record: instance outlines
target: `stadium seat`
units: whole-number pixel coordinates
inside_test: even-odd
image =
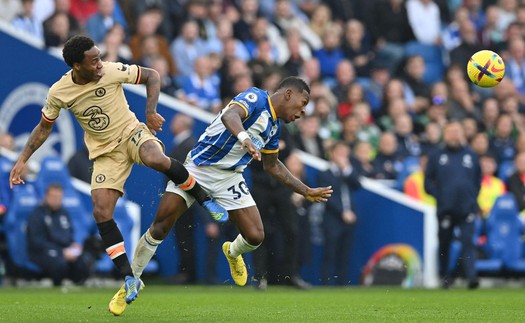
[[[41,197],[44,195],[47,188],[51,183],[56,183],[61,184],[64,189],[64,191],[68,190],[73,189],[71,178],[68,171],[67,166],[62,159],[58,156],[48,156],[43,158],[40,165],[40,169],[39,173],[35,182],[36,188]]]
[[[424,44],[417,42],[411,42],[406,45],[405,49],[405,53],[407,57],[417,55],[422,56],[425,62],[426,67],[425,72],[423,76],[424,81],[428,84],[432,84],[441,80],[445,70],[441,48],[438,46]]]
[[[78,194],[75,190],[69,189],[64,190],[63,205],[64,209],[66,209],[68,213],[73,227],[74,233],[74,238],[75,242],[82,244],[89,235],[96,232],[96,225],[94,219],[91,215],[87,213]]]
[[[9,187],[9,177],[11,169],[13,164],[10,160],[5,157],[0,157],[0,204],[3,204],[7,209],[9,206],[9,204],[12,198],[12,191]]]
[[[515,166],[513,161],[503,161],[500,165],[499,164],[497,176],[504,182],[506,182],[511,175],[512,175],[515,170]]]
[[[28,259],[26,234],[27,230],[27,220],[34,210],[38,205],[38,200],[36,192],[32,184],[28,184],[16,186],[13,190],[13,199],[5,219],[6,233],[6,237],[9,255],[15,266],[30,273],[38,273],[41,271],[39,267]]]
[[[487,220],[487,248],[489,252],[489,259],[499,259],[502,263],[505,270],[509,272],[516,272],[525,273],[525,260],[521,258],[521,250],[522,246],[521,239],[521,235],[523,230],[521,222],[519,218],[519,213],[514,196],[510,193],[506,193],[497,199],[491,212]]]

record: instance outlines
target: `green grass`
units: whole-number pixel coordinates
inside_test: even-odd
[[[107,303],[117,289],[73,288],[67,290],[55,288],[0,288],[0,322],[193,322],[514,322],[525,321],[525,295],[522,289],[485,289],[470,291],[462,289],[442,290],[407,290],[396,288],[348,288],[334,289],[318,288],[306,291],[270,286],[267,291],[257,291],[249,287],[243,288],[225,286],[219,287],[194,287],[148,286],[121,317],[114,317],[107,312]]]

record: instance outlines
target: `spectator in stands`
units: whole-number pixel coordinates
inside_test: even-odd
[[[208,54],[207,43],[198,36],[198,24],[194,21],[190,21],[183,23],[181,35],[174,40],[171,45],[171,53],[177,60],[177,66],[179,71],[179,75],[184,76],[190,76],[194,70],[195,62],[198,57]]]
[[[473,22],[475,27],[479,32],[485,23],[486,19],[486,15],[484,11],[483,0],[464,0],[463,3],[463,7],[467,10],[468,14],[468,19]]]
[[[81,180],[86,183],[91,183],[91,180],[93,168],[93,161],[89,159],[89,153],[87,148],[84,144],[80,149],[75,152],[68,162],[68,166],[69,174],[73,177]]]
[[[355,115],[359,123],[360,128],[358,134],[359,140],[366,141],[370,143],[375,150],[378,145],[380,133],[381,133],[380,129],[376,126],[371,115],[371,110],[369,105],[365,102],[361,102],[356,104],[352,111],[352,115]]]
[[[151,66],[150,67],[158,72],[160,77],[160,91],[174,97],[176,96],[179,89],[174,80],[169,73],[169,66],[166,60],[161,56],[154,56],[150,61]]]
[[[384,89],[386,85],[390,79],[390,73],[388,69],[388,64],[376,58],[371,65],[370,78],[369,82],[365,86],[365,92],[367,100],[371,106],[374,117],[378,117],[381,106],[381,102],[383,94]]]
[[[274,25],[269,22],[266,18],[262,17],[258,17],[252,24],[249,29],[249,38],[242,40],[251,58],[255,56],[257,46],[260,41],[265,40],[269,40],[272,47],[272,51],[276,53],[281,58],[281,62],[287,54],[287,45],[282,35],[280,30]]]
[[[415,99],[412,110],[415,114],[423,114],[430,104],[430,94],[431,90],[429,85],[423,79],[426,67],[423,57],[418,55],[414,55],[407,58],[405,63],[403,79],[406,86],[407,90],[411,91]]]
[[[139,62],[143,59],[142,55],[143,51],[142,47],[144,38],[151,36],[157,39],[158,47],[158,53],[166,59],[170,67],[170,75],[175,75],[177,70],[173,57],[177,57],[178,67],[188,62],[179,61],[179,56],[172,56],[172,54],[169,47],[167,38],[155,33],[160,23],[156,14],[155,11],[148,10],[139,16],[137,24],[136,31],[130,39],[129,44],[132,54],[132,60],[135,62]]]
[[[508,26],[508,25],[516,20],[516,13],[518,6],[518,1],[516,0],[500,0],[499,3],[500,12],[499,15],[499,27],[501,30],[505,30]]]
[[[244,45],[241,41],[233,37],[233,25],[231,21],[223,17],[217,22],[216,31],[215,35],[212,37],[208,37],[207,41],[209,46],[209,50],[215,52],[219,53],[224,51],[224,47],[227,47],[227,42],[230,41],[233,43],[233,49],[234,53],[233,57],[240,59],[244,61],[248,61],[250,57],[250,54]]]
[[[283,65],[284,68],[288,70],[291,75],[298,75],[303,62],[312,58],[312,53],[310,49],[306,43],[301,40],[300,34],[298,30],[294,28],[290,28],[287,32],[286,37],[286,44],[287,46],[286,51],[283,50],[279,57],[277,62]]]
[[[517,154],[514,160],[515,170],[512,174],[508,179],[506,185],[509,192],[513,194],[516,199],[520,213],[521,212],[522,214],[525,209],[525,153],[521,153]]]
[[[472,150],[465,145],[462,127],[459,122],[450,122],[445,126],[443,135],[445,146],[430,155],[425,175],[425,190],[437,199],[437,214],[439,225],[438,231],[439,243],[439,273],[442,280],[442,288],[448,288],[452,282],[451,272],[449,272],[449,251],[453,236],[454,228],[458,228],[460,232],[460,240],[462,244],[462,262],[469,289],[477,288],[479,283],[474,265],[476,258],[474,242],[474,223],[479,211],[477,200],[481,183],[481,173],[478,158]]]
[[[525,41],[521,38],[517,38],[509,41],[509,58],[506,62],[506,69],[507,77],[512,80],[521,95],[525,95]]]
[[[116,2],[121,4],[124,10],[126,19],[129,25],[129,29],[132,34],[136,32],[140,23],[140,16],[146,13],[151,14],[155,17],[156,24],[155,31],[167,40],[172,40],[175,35],[179,34],[181,24],[186,21],[187,17],[186,5],[188,1],[184,0],[150,0],[146,1],[142,0],[121,0]]]
[[[29,35],[35,39],[40,41],[44,40],[43,30],[42,26],[40,22],[36,21],[33,15],[33,6],[34,0],[22,0],[22,10],[11,22],[12,26],[17,29]]]
[[[478,122],[476,118],[471,117],[467,117],[461,121],[464,132],[465,138],[467,142],[470,142],[475,135],[479,132]]]
[[[313,115],[310,115],[302,117],[297,124],[299,131],[294,137],[294,141],[296,145],[297,149],[304,151],[313,155],[320,158],[325,159],[325,150],[323,142],[319,134],[319,125],[320,121],[318,117]]]
[[[131,64],[131,52],[129,47],[125,42],[125,32],[122,26],[118,25],[114,25],[111,29],[108,30],[101,45],[98,46],[101,51],[101,58],[103,61],[116,62],[120,62],[126,64]]]
[[[43,26],[44,30],[50,30],[51,28],[50,24],[51,24],[55,15],[61,13],[67,15],[69,22],[70,30],[71,34],[77,34],[83,31],[77,19],[70,13],[71,1],[69,0],[54,0],[54,12],[43,22]]]
[[[319,131],[319,135],[323,140],[325,142],[336,139],[340,137],[341,127],[340,122],[331,103],[329,99],[324,96],[320,96],[314,100],[314,108],[313,115],[319,118],[320,124]]]
[[[274,18],[273,22],[281,32],[281,35],[284,36],[289,28],[294,28],[300,31],[302,39],[315,51],[319,50],[323,45],[321,40],[313,30],[309,26],[305,21],[301,20],[298,16],[293,13],[291,4],[289,0],[276,0],[276,4],[274,8]]]
[[[421,141],[421,149],[422,153],[424,153],[428,156],[432,151],[439,148],[441,141],[441,137],[442,131],[441,127],[438,123],[430,122],[425,127],[424,133],[420,135]]]
[[[221,105],[221,102],[219,94],[219,80],[216,76],[212,74],[211,63],[209,57],[205,55],[196,58],[193,71],[190,75],[181,77],[181,90],[176,96],[206,111],[217,112]]]
[[[361,185],[359,181],[359,174],[356,168],[350,162],[350,149],[344,142],[336,142],[330,149],[330,169],[319,174],[319,185],[330,183],[334,191],[330,200],[326,205],[323,217],[323,225],[322,223],[324,241],[323,256],[321,271],[321,282],[325,285],[349,285],[348,273],[350,254],[354,238],[354,234],[355,224],[358,219],[352,199],[351,190],[359,189]]]
[[[484,49],[478,42],[478,36],[475,25],[469,20],[464,20],[466,21],[462,21],[459,27],[461,39],[460,45],[453,49],[450,53],[450,64],[457,65],[462,67],[467,65],[468,61],[474,52]]]
[[[499,43],[504,40],[504,29],[500,29],[499,23],[500,19],[499,14],[499,8],[496,6],[489,6],[486,10],[486,16],[485,23],[481,30],[480,35],[481,44],[486,48],[493,49]]]
[[[484,218],[488,217],[491,210],[497,198],[505,193],[506,193],[506,187],[504,182],[495,175],[497,169],[497,165],[495,157],[489,154],[487,154],[480,157],[480,164],[482,176],[481,187],[477,200],[479,205],[482,217]]]
[[[418,156],[421,152],[421,148],[418,137],[413,133],[413,122],[411,118],[408,114],[404,114],[396,117],[394,121],[394,132],[396,136],[398,143],[398,152],[403,159],[409,156]]]
[[[338,102],[340,102],[337,108],[337,114],[340,119],[344,119],[347,115],[352,114],[354,107],[358,104],[364,102],[365,96],[364,90],[362,85],[356,82],[348,85],[347,89],[346,89],[344,98]]]
[[[489,136],[493,135],[495,131],[496,125],[497,120],[499,116],[499,108],[498,101],[493,98],[489,98],[484,101],[482,105],[482,110],[481,121],[485,130]]]
[[[106,34],[114,25],[118,24],[126,29],[127,25],[126,20],[125,22],[124,17],[115,15],[114,11],[115,7],[115,0],[98,0],[98,11],[94,14],[89,17],[86,24],[86,30],[90,36],[96,43],[100,43],[104,38]]]
[[[284,185],[266,174],[261,163],[256,162],[250,165],[253,183],[251,193],[259,208],[264,228],[265,239],[262,245],[254,251],[253,259],[255,272],[255,287],[262,290],[266,289],[268,282],[290,285],[302,289],[307,289],[312,286],[303,280],[299,274],[298,240],[299,234],[299,217],[292,203],[292,192]],[[292,153],[295,147],[286,129],[282,126],[279,147],[279,157],[283,164]],[[272,252],[276,248],[283,251],[279,254]]]
[[[525,152],[525,132],[519,132],[516,141],[516,146],[515,144],[516,151],[516,155],[520,153]]]
[[[386,85],[383,92],[383,96],[381,102],[381,107],[378,113],[379,116],[382,116],[387,113],[387,109],[392,101],[396,99],[402,99],[405,103],[408,110],[407,111],[411,110],[410,102],[407,101],[405,97],[405,92],[403,82],[399,79],[390,79]]]
[[[259,0],[240,0],[240,17],[233,27],[234,31],[234,37],[244,42],[251,39],[250,28],[255,21],[257,20],[258,16]]]
[[[58,184],[50,184],[47,189],[45,194],[45,198],[42,205],[37,208],[28,219],[27,232],[27,242],[29,259],[38,265],[43,271],[45,276],[52,278],[54,286],[60,286],[63,280],[67,278],[78,284],[82,284],[89,276],[90,272],[90,268],[94,261],[93,256],[83,253],[83,246],[73,240],[73,229],[69,213],[62,207],[63,191],[62,187]]]
[[[325,4],[321,3],[316,6],[310,18],[309,25],[312,31],[320,38],[324,32],[327,27],[332,23],[332,13],[330,7]]]
[[[49,29],[44,29],[45,46],[48,47],[62,48],[67,40],[72,36],[69,23],[69,19],[66,13],[56,13],[50,18],[49,25]]]
[[[321,75],[320,64],[318,59],[314,57],[310,59],[305,61],[302,65],[301,70],[299,74],[300,77],[304,79],[311,84],[315,82],[321,81]]]
[[[364,26],[360,21],[353,19],[345,23],[344,38],[342,47],[345,57],[351,61],[355,69],[357,76],[362,77],[366,77],[370,76],[371,63],[374,56],[369,41],[365,36]]]
[[[404,45],[410,41],[414,40],[414,34],[408,20],[407,11],[404,0],[388,0],[384,1],[375,1],[373,8],[373,14],[370,15],[370,20],[367,24],[367,29],[371,32],[378,54],[388,67],[390,74],[396,72],[398,65],[404,56]]]
[[[351,163],[354,168],[359,175],[370,178],[375,178],[376,172],[373,162],[373,147],[368,142],[364,141],[357,141],[353,150],[353,154],[351,158]]]
[[[376,170],[375,178],[377,179],[392,180],[396,179],[403,166],[403,159],[399,155],[397,151],[397,141],[396,137],[393,133],[389,132],[385,132],[381,134],[379,140],[378,151],[373,161],[375,172]]]
[[[489,149],[496,159],[498,163],[513,160],[515,155],[515,141],[513,137],[513,125],[511,117],[507,114],[501,114],[498,118],[496,122],[496,126],[495,130],[494,135],[490,140]]]
[[[433,0],[408,0],[406,4],[408,20],[417,41],[423,44],[434,45],[439,45],[441,42],[440,35],[441,25],[440,10]]]
[[[354,67],[351,62],[347,59],[342,59],[337,65],[335,72],[335,84],[331,87],[333,92],[339,103],[341,103],[348,100],[348,89],[350,85],[354,83],[355,79],[355,72]]]
[[[472,149],[478,156],[482,156],[488,153],[489,153],[489,140],[487,134],[484,132],[478,132],[472,139],[470,143],[470,145]]]
[[[336,25],[332,25],[324,32],[322,39],[322,47],[314,51],[314,55],[319,61],[321,69],[321,76],[323,80],[329,84],[333,84],[336,76],[336,70],[339,63],[345,58],[340,44],[341,32],[341,28]]]
[[[273,46],[268,39],[264,38],[257,43],[257,47],[255,51],[255,56],[248,62],[248,66],[252,72],[252,76],[255,86],[262,87],[262,83],[265,76],[268,71],[273,69],[277,69],[278,67],[276,63],[277,56],[277,52],[273,50]]]
[[[22,5],[20,0],[4,0],[0,1],[0,6],[2,9],[0,12],[0,20],[8,22],[15,18],[18,13],[22,12]]]
[[[409,196],[428,205],[436,206],[436,202],[435,198],[426,192],[424,185],[425,178],[424,178],[427,165],[428,161],[428,154],[424,152],[419,157],[419,169],[413,173],[408,176],[404,182],[403,189],[404,193]]]
[[[186,8],[186,19],[196,21],[199,27],[199,37],[206,41],[216,37],[217,27],[214,22],[210,20],[208,11],[208,7],[211,7],[211,1],[205,0],[192,0],[187,3]]]
[[[395,120],[398,116],[408,114],[408,109],[406,103],[403,98],[393,98],[389,103],[386,110],[386,114],[382,115],[377,121],[378,126],[385,131],[394,131],[394,126]]]
[[[464,21],[469,21],[469,13],[468,9],[464,6],[457,9],[454,15],[454,20],[445,27],[442,32],[442,44],[445,50],[450,51],[459,46],[462,41],[460,31],[460,27]]]
[[[462,120],[468,117],[479,118],[479,109],[477,109],[476,104],[470,91],[468,83],[464,79],[460,79],[451,85],[450,94],[450,99],[448,107],[447,116],[449,119]]]
[[[98,0],[72,0],[71,2],[70,13],[76,18],[80,25],[85,26],[87,21],[89,17],[97,12],[98,8]]]

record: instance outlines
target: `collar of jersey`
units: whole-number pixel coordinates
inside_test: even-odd
[[[268,96],[268,100],[270,108],[271,113],[274,120],[274,121],[277,120],[276,114],[273,106],[269,95]]]

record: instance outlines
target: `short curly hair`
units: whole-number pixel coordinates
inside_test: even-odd
[[[84,53],[94,47],[95,45],[94,41],[90,38],[85,36],[80,35],[76,35],[71,38],[65,43],[62,53],[64,60],[68,66],[73,67],[74,63],[82,63],[85,57]]]
[[[282,80],[280,84],[278,85],[277,90],[284,88],[291,87],[302,92],[302,91],[306,91],[309,95],[310,93],[310,88],[306,82],[302,79],[298,77],[292,76],[291,76]]]

